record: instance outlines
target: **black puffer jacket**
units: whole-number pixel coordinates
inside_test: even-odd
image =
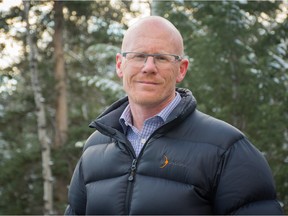
[[[190,91],[183,89],[177,89],[182,98],[180,103],[167,119],[166,123],[153,134],[147,142],[137,159],[130,143],[126,138],[119,123],[119,118],[128,103],[127,98],[120,100],[114,104],[89,126],[98,129],[88,139],[82,156],[75,170],[69,190],[69,205],[66,210],[65,214],[138,214],[145,215],[152,214],[173,215],[186,214],[282,214],[281,208],[276,200],[275,189],[272,176],[268,165],[261,153],[253,146],[241,132],[228,124],[204,114],[196,109],[196,102]]]

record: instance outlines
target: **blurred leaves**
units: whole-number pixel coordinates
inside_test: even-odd
[[[190,67],[182,86],[191,89],[197,100],[199,109],[234,125],[243,131],[249,138],[263,153],[270,163],[277,185],[278,196],[288,213],[288,165],[287,161],[288,149],[288,108],[287,37],[288,23],[282,1],[217,1],[213,2],[199,1],[154,1],[154,11],[173,22],[183,35],[186,54],[190,61]],[[69,88],[69,142],[60,149],[53,151],[51,164],[55,175],[55,209],[58,214],[63,213],[67,203],[67,188],[75,165],[82,151],[78,146],[83,143],[92,132],[87,125],[108,105],[124,95],[121,84],[115,72],[115,54],[120,51],[121,40],[129,21],[127,17],[133,17],[141,12],[131,10],[132,1],[97,1],[65,1],[63,11],[65,19],[63,36],[66,66]],[[24,26],[22,20],[23,6],[11,8],[9,12],[0,12],[0,35],[5,36],[6,40],[0,42],[1,51],[8,45],[7,39],[13,39],[21,48],[19,52],[19,60],[12,65],[1,69],[0,76],[0,214],[42,214],[42,188],[40,152],[36,129],[35,108],[28,70],[28,65]],[[52,2],[34,1],[31,9],[33,17],[32,27],[34,35],[38,42],[38,52],[37,56],[43,92],[47,109],[47,119],[50,136],[54,133],[55,102],[53,69],[54,64],[53,53],[53,17]],[[1,59],[8,53],[1,52]]]

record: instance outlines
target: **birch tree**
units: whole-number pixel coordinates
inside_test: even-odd
[[[23,1],[25,11],[26,31],[27,33],[26,37],[27,43],[29,50],[29,67],[31,78],[31,83],[33,91],[36,108],[37,124],[38,134],[38,138],[41,146],[42,160],[42,166],[43,184],[44,188],[43,192],[44,210],[45,215],[49,214],[53,214],[53,179],[50,164],[51,166],[51,154],[50,147],[51,143],[50,139],[47,134],[47,128],[46,119],[45,106],[44,102],[45,102],[44,98],[41,92],[41,88],[38,76],[37,61],[36,56],[37,50],[37,46],[35,42],[36,37],[32,34],[30,26],[29,17],[30,1]]]

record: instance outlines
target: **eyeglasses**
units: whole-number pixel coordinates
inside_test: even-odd
[[[168,65],[168,63],[178,62],[182,60],[182,57],[177,55],[169,54],[150,54],[134,52],[125,52],[121,53],[124,58],[125,58],[136,66],[143,66],[146,62],[149,56],[153,57],[154,62],[157,66],[162,67]]]

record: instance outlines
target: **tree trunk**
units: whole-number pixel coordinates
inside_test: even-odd
[[[63,1],[54,1],[54,9],[55,15],[54,19],[55,23],[54,42],[54,51],[55,65],[55,69],[56,91],[57,98],[56,99],[56,117],[55,122],[56,120],[55,135],[55,147],[57,148],[61,146],[66,142],[67,138],[68,123],[67,106],[67,88],[66,79],[65,64],[63,46]]]
[[[153,16],[157,16],[158,15],[157,10],[157,5],[159,0],[151,0],[150,7],[150,15]]]
[[[29,48],[29,68],[31,77],[31,81],[34,97],[36,108],[37,124],[38,136],[41,146],[42,160],[42,165],[43,187],[44,215],[53,214],[53,180],[52,173],[50,165],[51,165],[51,156],[50,154],[51,150],[50,146],[51,142],[47,134],[46,115],[45,110],[44,99],[41,92],[41,89],[38,77],[37,61],[36,56],[36,49],[37,49],[35,41],[31,33],[30,25],[29,20],[29,15],[30,1],[23,1],[24,6],[25,10],[25,15],[27,34],[26,38],[27,40],[27,44]]]

